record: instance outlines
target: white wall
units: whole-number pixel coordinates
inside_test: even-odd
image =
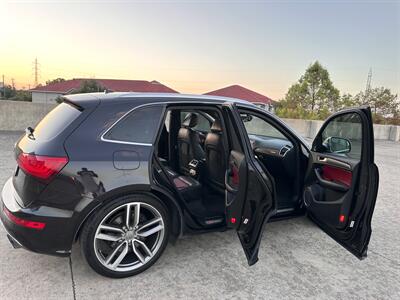
[[[288,119],[281,119],[288,125],[301,136],[307,138],[314,138],[323,124],[323,121],[315,120]],[[374,136],[375,140],[381,140],[400,141],[400,126],[392,125],[387,125],[373,124],[374,132]]]
[[[0,100],[0,130],[11,131],[22,131],[29,126],[34,127],[49,111],[56,106],[53,104],[39,103],[35,103],[19,101]]]
[[[28,126],[35,126],[40,119],[44,117],[52,108],[54,108],[56,103],[48,104],[44,103],[36,103],[17,101],[0,100],[0,130],[23,131]],[[300,135],[307,138],[314,138],[317,132],[322,125],[324,121],[292,119],[283,119],[286,123],[296,131]],[[374,124],[374,135],[376,140],[381,140],[400,141],[400,126],[388,125],[380,125]]]
[[[56,103],[55,99],[60,96],[62,96],[62,94],[60,93],[42,92],[34,92],[36,91],[32,92],[32,102],[35,103],[47,103],[54,104]]]

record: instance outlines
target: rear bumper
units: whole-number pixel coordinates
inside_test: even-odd
[[[2,227],[6,232],[6,236],[13,247],[14,249],[18,249],[23,247],[19,241],[14,237],[10,234],[9,234],[2,221],[1,220],[0,225],[2,225]]]
[[[13,237],[9,234],[7,234],[7,237],[14,249],[17,249],[22,248],[22,245]]]
[[[11,177],[4,186],[1,194],[0,209],[0,219],[7,233],[8,238],[14,248],[24,248],[34,252],[59,256],[67,256],[71,253],[72,240],[68,231],[71,226],[71,220],[72,212],[64,211],[60,211],[59,209],[42,206],[36,207],[29,207],[23,208],[18,204],[17,197],[19,197],[14,188]],[[27,228],[16,224],[5,214],[5,208],[14,216],[21,219],[38,222],[42,222],[46,224],[45,228],[41,230],[31,228]]]

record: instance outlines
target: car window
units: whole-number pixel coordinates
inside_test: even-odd
[[[165,128],[168,133],[170,132],[171,120],[171,111],[167,111],[167,112],[164,123]]]
[[[240,114],[248,135],[250,136],[256,136],[260,138],[276,138],[284,140],[288,139],[276,128],[272,125],[266,121],[256,116],[246,112],[241,112]]]
[[[35,139],[43,141],[52,139],[55,137],[71,124],[81,113],[77,108],[67,103],[63,102],[57,106],[52,110],[39,122],[35,128],[34,133]]]
[[[203,132],[210,132],[211,130],[211,125],[209,120],[201,114],[197,113],[196,113],[198,117],[198,122],[196,126],[192,128],[195,130]],[[181,123],[182,123],[186,116],[186,115],[190,113],[191,112],[183,111],[181,113]]]
[[[340,115],[330,120],[321,135],[322,148],[320,147],[324,152],[331,153],[341,156],[346,156],[350,158],[359,159],[361,158],[362,139],[362,122],[360,116],[356,113],[345,113],[347,114]]]
[[[152,106],[144,107],[133,111],[121,120],[114,125],[104,136],[105,139],[119,141],[139,143],[146,143],[151,144],[153,141],[157,132],[158,127],[161,116],[162,110],[162,106],[158,105],[154,105]]]

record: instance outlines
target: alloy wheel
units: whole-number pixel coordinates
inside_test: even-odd
[[[159,211],[150,204],[142,202],[132,202],[121,205],[114,209],[103,218],[97,228],[94,238],[94,250],[97,258],[102,265],[110,270],[124,272],[133,270],[141,267],[146,264],[153,258],[160,248],[164,237],[165,231],[164,221]]]

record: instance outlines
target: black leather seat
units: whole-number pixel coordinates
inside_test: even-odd
[[[198,121],[198,116],[194,113],[190,113],[186,115],[186,116],[178,133],[178,146],[179,168],[181,172],[185,174],[189,174],[189,163],[193,158],[200,161],[205,159],[205,153],[203,149],[200,144],[199,134],[195,130],[191,129],[196,126]]]
[[[215,190],[219,192],[224,192],[225,188],[225,183],[226,161],[226,153],[222,137],[222,127],[220,122],[217,118],[211,126],[211,132],[207,134],[205,141],[206,162],[207,174],[207,184]]]

